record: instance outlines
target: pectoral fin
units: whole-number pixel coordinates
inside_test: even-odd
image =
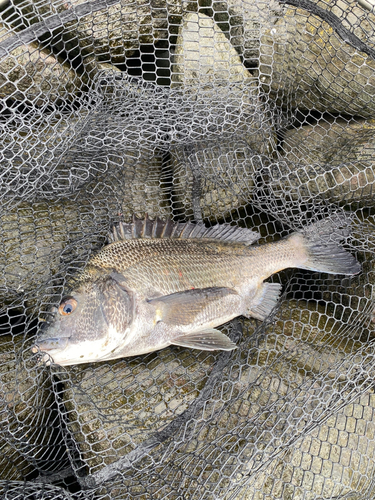
[[[204,350],[208,351],[221,350],[229,351],[235,349],[236,345],[224,334],[218,330],[214,329],[209,329],[201,331],[183,335],[173,340],[171,344],[190,348]]]
[[[175,326],[193,325],[197,326],[206,324],[216,319],[220,319],[218,325],[223,316],[222,324],[230,319],[227,319],[228,311],[236,311],[236,306],[240,304],[241,298],[234,290],[223,287],[210,287],[212,288],[195,289],[179,292],[166,296],[159,297],[147,301],[156,307],[156,316],[158,321],[163,321],[166,325]],[[233,317],[240,314],[239,312],[231,316]]]

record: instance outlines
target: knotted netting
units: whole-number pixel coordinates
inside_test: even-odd
[[[248,500],[373,499],[375,495],[375,297],[375,5],[372,0],[91,0],[1,0],[0,5],[0,200],[0,487],[2,499],[96,499],[203,499]],[[110,228],[119,221],[131,221],[133,217],[203,223],[208,227],[225,222],[260,232],[260,243],[275,241],[320,219],[346,218],[348,229],[345,246],[362,264],[362,274],[351,277],[288,269],[271,277],[283,285],[281,299],[265,321],[239,317],[221,328],[238,346],[232,352],[207,352],[172,346],[150,354],[76,366],[45,365],[32,351],[44,314],[59,303],[69,281],[80,273],[92,255],[107,244]]]

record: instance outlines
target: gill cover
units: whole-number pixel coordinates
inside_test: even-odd
[[[101,298],[99,302],[101,310],[107,324],[115,326],[117,331],[124,333],[129,325],[133,321],[134,311],[134,302],[131,295],[124,285],[124,280],[121,274],[113,271],[110,275],[99,287],[101,294]]]

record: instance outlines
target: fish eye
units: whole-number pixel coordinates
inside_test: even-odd
[[[77,306],[77,300],[72,297],[65,297],[61,302],[58,310],[61,315],[68,315],[72,313],[73,313]]]

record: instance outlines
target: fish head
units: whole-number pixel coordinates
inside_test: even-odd
[[[104,358],[120,347],[131,325],[134,315],[132,293],[110,275],[98,279],[86,281],[68,295],[63,297],[51,323],[44,325],[32,352],[41,351],[48,354],[55,363],[64,366],[99,361]],[[49,358],[45,356],[43,360],[48,362]]]

